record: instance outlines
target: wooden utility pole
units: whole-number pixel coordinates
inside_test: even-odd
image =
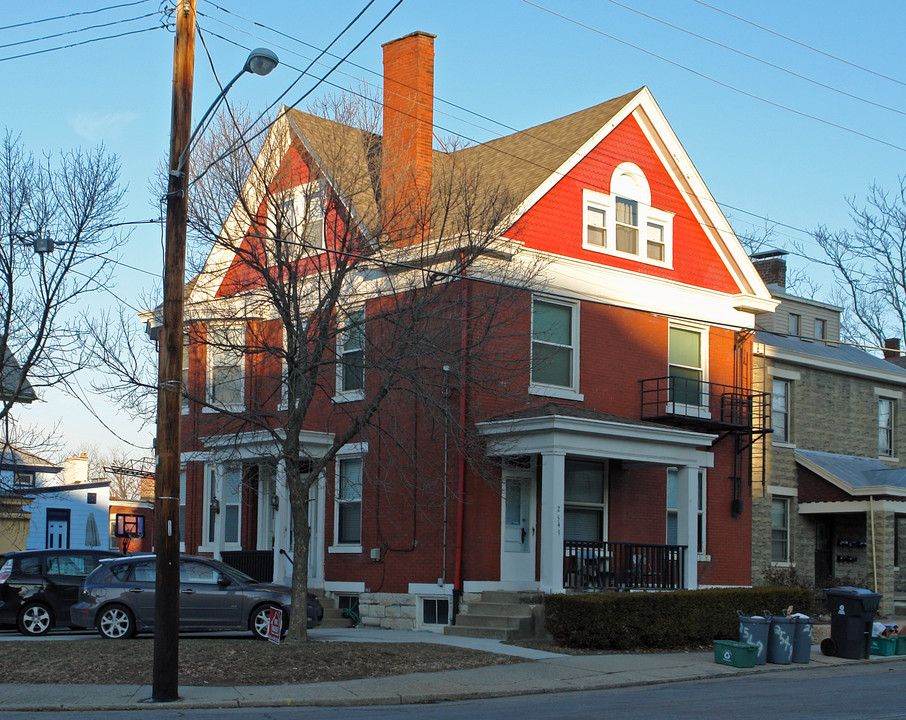
[[[157,424],[157,478],[155,491],[156,595],[152,701],[169,702],[178,699],[179,565],[180,446],[185,264],[187,221],[188,142],[190,137],[194,66],[195,25],[195,0],[180,0],[176,5],[176,35],[174,45],[170,156],[167,199],[163,315],[160,339]],[[176,172],[181,163],[182,171]]]

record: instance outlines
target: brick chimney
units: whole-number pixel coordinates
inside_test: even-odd
[[[422,241],[430,231],[428,214],[432,177],[433,101],[434,79],[434,35],[418,31],[383,45],[384,87],[382,167],[381,190],[385,228],[391,239],[399,244],[412,244]]]
[[[900,338],[889,338],[884,340],[884,346],[883,357],[888,360],[900,357]]]
[[[759,274],[766,285],[776,285],[785,290],[786,270],[785,251],[775,250],[751,254],[751,259],[756,270]]]

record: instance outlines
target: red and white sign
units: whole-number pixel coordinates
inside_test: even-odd
[[[269,641],[279,645],[281,636],[282,624],[282,610],[279,608],[271,607],[269,613],[269,622],[268,639]]]

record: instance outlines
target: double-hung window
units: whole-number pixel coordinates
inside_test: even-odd
[[[700,408],[703,404],[704,392],[704,367],[703,332],[698,329],[681,326],[670,326],[668,341],[668,374],[670,378],[671,400],[674,405],[674,412],[681,414],[685,410],[692,408]]]
[[[773,431],[772,438],[774,442],[782,442],[786,443],[791,441],[791,381],[780,379],[775,377],[772,381],[771,416],[771,427]]]
[[[532,304],[531,381],[532,385],[531,390],[540,394],[551,394],[558,389],[574,393],[578,391],[577,315],[578,309],[574,304],[539,298],[535,297]]]
[[[606,467],[603,463],[582,461],[567,461],[565,472],[564,499],[564,538],[568,540],[593,541],[598,542],[604,540],[605,532],[607,484],[606,477]]]
[[[324,210],[320,185],[317,181],[286,190],[274,196],[270,204],[271,208],[269,220],[269,234],[276,240],[297,248],[294,252],[285,247],[286,257],[294,257],[307,252],[317,252],[325,247],[324,232]]]
[[[340,458],[337,463],[336,523],[335,534],[336,545],[361,545],[362,531],[361,525],[362,515],[362,478],[363,460],[359,458]]]
[[[631,163],[624,163],[617,167],[612,176],[609,194],[587,189],[583,193],[583,202],[585,215],[583,245],[585,249],[631,259],[649,264],[668,266],[672,265],[672,226],[673,214],[652,206],[650,189],[647,180],[639,167]]]
[[[797,336],[801,335],[801,315],[794,313],[790,313],[788,317],[788,331],[790,336]]]
[[[243,406],[245,365],[244,360],[244,327],[239,324],[215,324],[208,327],[208,400],[210,404],[222,407],[237,408]]]
[[[895,401],[890,398],[878,397],[878,455],[884,457],[894,457],[894,432],[895,410]]]
[[[669,468],[667,472],[667,511],[666,544],[671,545],[678,545],[678,473],[676,468]],[[706,487],[705,470],[699,470],[698,478],[697,535],[697,553],[703,556],[706,552],[705,534],[706,530],[705,509],[707,505],[706,498]]]
[[[338,336],[337,391],[337,398],[341,400],[359,399],[363,396],[365,376],[364,356],[365,350],[365,333],[364,329],[365,317],[363,308],[348,313],[345,326]]]
[[[781,563],[786,563],[790,561],[789,546],[789,525],[790,499],[786,497],[772,497],[771,524],[772,539],[771,554],[772,562]]]

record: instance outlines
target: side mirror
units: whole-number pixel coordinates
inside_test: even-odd
[[[220,587],[226,587],[230,585],[231,581],[229,577],[223,574],[219,574],[218,578],[217,583]]]

